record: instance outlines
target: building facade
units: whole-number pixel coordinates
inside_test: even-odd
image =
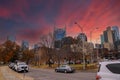
[[[83,41],[87,41],[87,35],[86,37],[85,33],[80,33],[77,37],[77,38],[82,40]]]
[[[30,42],[23,40],[21,46],[23,51],[24,50],[29,49],[29,43]]]
[[[11,35],[7,36],[7,40],[11,40],[9,41],[14,42],[16,41],[16,37],[14,36],[9,36]]]
[[[102,35],[100,35],[101,39],[101,43],[102,45],[105,41],[104,40],[104,36]]]
[[[65,36],[66,38],[66,27],[62,28],[60,28],[54,27],[53,38],[54,36],[54,47],[57,48],[61,48],[61,41]]]
[[[120,39],[119,36],[119,30],[118,26],[112,26],[112,28],[114,36],[114,40],[117,41]]]
[[[109,25],[104,32],[103,30],[103,35],[101,37],[101,43],[103,43],[103,47],[108,49],[109,50],[114,49],[114,36],[113,31]]]

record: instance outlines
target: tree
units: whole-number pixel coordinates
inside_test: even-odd
[[[74,43],[74,39],[70,36],[63,38],[61,42],[62,42],[62,45],[70,45]]]
[[[34,52],[33,54],[32,50],[27,49],[23,51],[22,55],[22,59],[21,60],[26,62],[28,65],[31,59],[32,60],[34,56]]]
[[[61,42],[62,42],[62,49],[61,49],[63,53],[64,57],[63,55],[62,59],[67,59],[65,60],[69,61],[69,64],[72,59],[72,61],[76,61],[76,60],[79,56],[78,57],[77,51],[72,50],[75,48],[70,47],[77,43],[77,40],[73,38],[70,36],[67,37],[63,38]]]
[[[46,51],[46,57],[47,61],[46,64],[47,62],[50,68],[52,64],[50,63],[53,55],[52,51],[54,42],[52,33],[47,34],[49,35],[42,35],[40,38],[40,42],[38,43],[42,46],[40,47],[44,47]]]
[[[1,60],[6,63],[10,61],[14,61],[16,59],[14,58],[18,58],[14,55],[18,55],[16,54],[18,53],[20,48],[19,45],[16,44],[16,43],[9,40],[6,40],[8,41],[4,41],[6,42],[1,45],[1,50],[0,50],[2,58]]]

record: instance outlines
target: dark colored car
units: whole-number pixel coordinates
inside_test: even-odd
[[[61,66],[56,68],[55,71],[56,72],[61,72],[68,73],[71,72],[69,73],[75,72],[75,69],[71,67],[68,65],[61,65]]]

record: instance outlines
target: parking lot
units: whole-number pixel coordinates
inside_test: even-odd
[[[26,74],[26,75],[34,78],[34,80],[95,80],[96,76],[96,72],[90,71],[77,71],[74,73],[58,73],[57,71],[57,73],[53,70],[55,69],[39,69],[31,68],[29,72],[27,73]]]
[[[25,73],[20,73],[16,72],[13,70],[11,70],[8,66],[4,66],[0,68],[1,71],[5,79],[6,80],[81,80],[79,79],[84,80],[95,80],[96,72],[93,72],[89,71],[91,72],[81,71],[77,71],[74,73],[57,73],[52,69],[42,69],[30,68],[29,72],[24,74]]]
[[[1,67],[0,68],[1,74],[3,75],[4,79],[5,80],[35,80],[33,78],[25,76],[22,74],[18,73],[11,69],[7,66],[3,66]]]

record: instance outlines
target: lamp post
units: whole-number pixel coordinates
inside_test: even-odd
[[[96,46],[97,52],[97,56],[96,54],[97,60],[98,62],[99,60],[99,46],[98,42],[99,38],[96,39],[96,44],[98,44],[98,46]]]
[[[90,41],[92,44],[92,34],[95,29],[97,30],[99,28],[95,28],[91,31],[90,32]],[[90,56],[91,56],[91,64],[93,61],[93,57],[92,52]]]
[[[86,62],[85,64],[85,59],[84,46],[84,39],[81,41],[83,42],[82,46],[83,50],[82,48],[83,60],[83,70],[87,69],[85,67]],[[83,33],[83,28],[76,22],[74,23],[80,28],[82,33]]]
[[[92,42],[92,34],[95,29],[96,29],[96,30],[100,28],[95,28],[91,31],[90,32],[90,42]]]

